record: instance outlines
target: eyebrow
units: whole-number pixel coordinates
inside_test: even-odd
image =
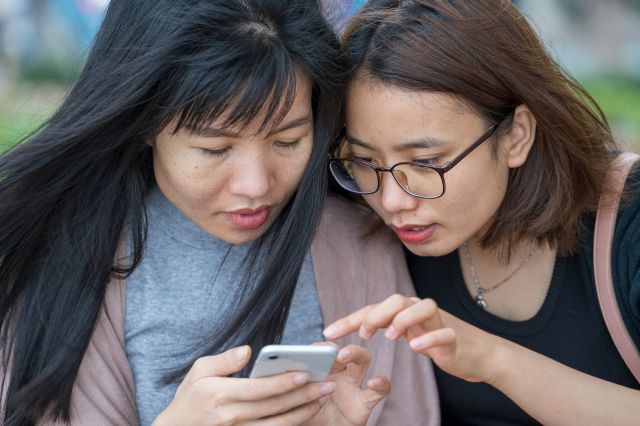
[[[425,137],[397,144],[392,147],[393,151],[400,152],[412,149],[423,148],[432,148],[450,144],[451,142],[443,139],[432,137]],[[350,144],[362,146],[364,149],[374,150],[375,147],[352,136],[347,134],[346,137]]]
[[[206,127],[192,130],[193,133],[200,136],[209,137],[221,137],[238,138],[242,136],[239,133],[230,131],[230,130],[223,128]],[[311,114],[306,116],[294,119],[269,132],[268,137],[294,128],[305,126],[313,122]]]

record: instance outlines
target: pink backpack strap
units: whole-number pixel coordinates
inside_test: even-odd
[[[593,255],[594,259],[594,272],[598,299],[605,322],[616,348],[638,382],[640,382],[640,353],[629,334],[622,318],[616,298],[612,277],[611,264],[612,243],[619,204],[625,181],[632,166],[640,157],[636,153],[624,152],[618,156],[608,174],[606,187],[614,193],[604,191],[600,199],[595,223]]]

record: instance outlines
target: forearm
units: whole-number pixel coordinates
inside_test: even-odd
[[[640,392],[587,375],[523,347],[508,341],[503,341],[497,353],[494,362],[495,366],[489,383],[505,394],[530,415],[543,424],[548,425],[605,424],[609,426],[634,424],[640,416]]]

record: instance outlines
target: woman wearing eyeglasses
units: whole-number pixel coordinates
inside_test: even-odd
[[[525,19],[508,1],[494,0],[481,1],[371,0],[351,22],[343,41],[352,62],[345,131],[329,168],[342,189],[361,196],[403,243],[410,272],[419,298],[396,295],[357,311],[327,328],[324,334],[333,339],[355,331],[367,339],[382,327],[386,337],[427,356],[434,361],[444,424],[633,424],[640,414],[640,387],[618,353],[604,323],[595,293],[592,256],[595,212],[608,170],[614,165],[616,146],[604,117],[587,93],[551,59]],[[636,167],[627,183],[614,240],[613,271],[626,328],[640,344],[640,173]]]

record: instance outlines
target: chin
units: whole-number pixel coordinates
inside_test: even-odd
[[[259,229],[242,231],[233,230],[235,231],[230,232],[223,236],[218,237],[226,242],[231,244],[238,245],[249,243],[254,241],[258,239],[264,235],[268,229],[268,226],[263,229]]]
[[[437,257],[447,255],[453,252],[458,249],[458,246],[453,246],[432,242],[428,243],[418,244],[403,244],[405,248],[415,255],[419,256],[428,257]]]
[[[243,230],[227,227],[223,229],[219,226],[212,228],[201,227],[205,230],[205,232],[213,237],[233,245],[239,245],[251,242],[256,240],[266,233],[269,228],[266,224],[257,229]]]

